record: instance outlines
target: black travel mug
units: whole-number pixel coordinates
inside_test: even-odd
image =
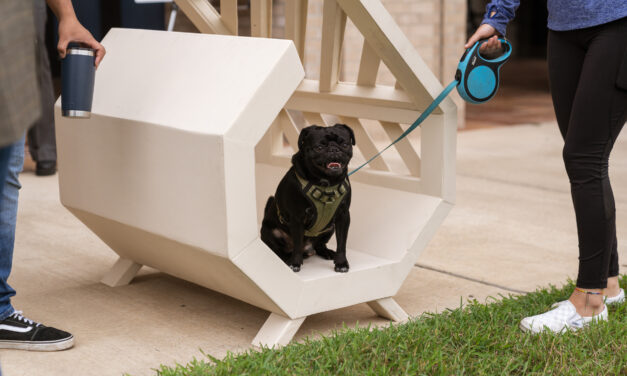
[[[67,49],[66,56],[62,61],[62,115],[66,117],[77,118],[90,118],[94,87],[95,73],[95,51],[90,48],[81,47],[72,42]]]

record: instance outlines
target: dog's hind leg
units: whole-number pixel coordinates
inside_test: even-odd
[[[288,234],[278,228],[277,227],[280,220],[278,217],[276,207],[276,202],[274,196],[270,196],[267,201],[264,212],[264,216],[260,233],[262,241],[282,260],[287,264],[293,248],[293,245]]]
[[[261,232],[261,240],[280,258],[287,264],[290,256],[291,251],[291,247],[282,236],[277,236],[276,232],[281,230],[271,228],[267,226],[262,225]]]
[[[298,221],[294,220],[289,224],[290,230],[291,239],[293,242],[293,251],[289,258],[288,264],[294,272],[299,272],[303,263],[303,259],[305,243],[304,234],[304,225]]]

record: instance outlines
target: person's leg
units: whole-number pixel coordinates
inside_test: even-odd
[[[7,146],[0,148],[0,181],[4,181],[6,177],[10,155],[11,153],[12,145]],[[0,306],[0,312],[9,310],[9,307],[4,307]],[[3,255],[0,247],[0,265],[2,263]],[[0,197],[3,191],[3,186],[0,184]],[[0,376],[2,375],[2,371],[0,369]],[[1,270],[4,269],[0,266],[0,271]],[[1,296],[1,291],[0,294]]]
[[[37,62],[37,76],[40,89],[40,94],[42,117],[28,130],[29,152],[37,164],[36,175],[50,175],[56,173],[56,145],[54,115],[54,93],[50,69],[50,65],[45,43],[45,27],[47,14],[46,9],[46,4],[44,0],[35,0],[34,13],[37,32],[36,34],[37,48],[36,54]]]
[[[608,161],[610,152],[627,116],[627,91],[617,88],[616,83],[624,49],[616,46],[627,46],[627,19],[593,28],[563,32],[550,32],[548,61],[551,90],[557,119],[565,144],[563,153],[565,165],[571,185],[571,191],[576,216],[580,253],[580,263],[577,286],[568,301],[557,303],[551,311],[522,319],[520,323],[521,329],[536,333],[547,330],[560,333],[565,330],[581,328],[593,321],[608,319],[602,292],[607,285],[611,262],[614,257],[616,245],[615,212],[613,195],[608,176]]]
[[[586,47],[584,41],[579,41],[574,33],[549,32],[548,60],[552,99],[557,120],[561,135],[565,140],[568,129],[575,96],[586,52]],[[617,244],[615,239],[612,249],[607,289],[603,292],[605,296],[612,297],[618,295],[620,291],[618,280],[618,263]]]
[[[6,178],[6,173],[7,175],[9,161],[13,145],[9,145],[4,147],[0,147],[0,181],[4,181]],[[0,197],[2,194],[4,185],[0,184]]]
[[[618,255],[617,248],[617,239],[615,238],[610,257],[610,263],[607,283],[607,287],[604,291],[604,295],[609,298],[615,297],[621,293],[618,277],[619,273]]]
[[[15,235],[15,229],[17,217],[18,194],[21,186],[17,177],[22,170],[24,154],[24,138],[21,138],[19,141],[12,145],[8,160],[6,177],[3,181],[2,187],[3,189],[0,198],[0,320],[3,320],[12,314],[14,310],[10,303],[11,297],[15,296],[15,291],[8,283],[8,279],[11,273]]]
[[[582,31],[573,31],[561,32],[549,31],[547,60],[548,62],[550,86],[553,104],[559,129],[562,136],[566,143],[571,126],[571,121],[575,99],[578,92],[584,64],[587,52],[587,46],[582,39]],[[599,296],[591,295],[598,308],[598,304],[602,302]],[[591,296],[585,296],[589,299]]]
[[[66,349],[72,347],[74,343],[74,338],[72,334],[52,327],[48,327],[23,316],[21,311],[17,311],[11,306],[10,299],[16,292],[8,285],[7,280],[11,272],[17,215],[18,193],[21,187],[18,178],[23,166],[24,152],[24,137],[10,148],[10,152],[8,156],[7,171],[5,182],[1,190],[0,201],[0,349],[15,349],[45,351],[54,351]],[[3,149],[0,149],[0,175],[3,165]]]
[[[559,32],[549,31],[548,39],[547,58],[550,88],[554,110],[561,135],[565,139],[567,134],[574,100],[578,85],[586,53],[584,46],[578,42],[576,35],[572,32]]]
[[[603,309],[602,295],[590,295],[589,292],[600,293],[606,288],[610,269],[610,262],[614,254],[616,238],[615,207],[613,194],[608,174],[608,161],[613,145],[627,118],[627,91],[616,87],[619,69],[623,59],[624,49],[615,47],[627,45],[627,18],[619,21],[580,32],[580,40],[586,44],[587,50],[572,107],[570,120],[565,138],[564,155],[565,166],[571,183],[571,190],[576,216],[580,253],[577,286],[583,290],[576,290],[570,299],[582,316],[591,316]]]

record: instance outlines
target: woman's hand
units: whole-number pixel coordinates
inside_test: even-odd
[[[86,45],[95,50],[95,66],[97,67],[104,56],[106,52],[105,48],[93,37],[89,31],[82,26],[76,17],[63,17],[59,22],[59,41],[57,47],[58,52],[61,58],[65,57],[68,44],[71,42],[77,42]]]
[[[502,48],[501,43],[498,39],[498,33],[495,28],[487,24],[482,24],[468,40],[464,47],[467,49],[473,46],[478,40],[488,39],[480,46],[479,51],[483,57],[490,59],[500,56],[502,52]]]

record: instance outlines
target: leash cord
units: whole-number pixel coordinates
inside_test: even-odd
[[[441,92],[420,116],[412,125],[395,140],[392,143],[376,154],[364,163],[352,171],[348,173],[348,177],[361,169],[379,156],[389,148],[404,138],[422,123],[437,107],[449,94],[457,85],[459,81],[454,80]]]

